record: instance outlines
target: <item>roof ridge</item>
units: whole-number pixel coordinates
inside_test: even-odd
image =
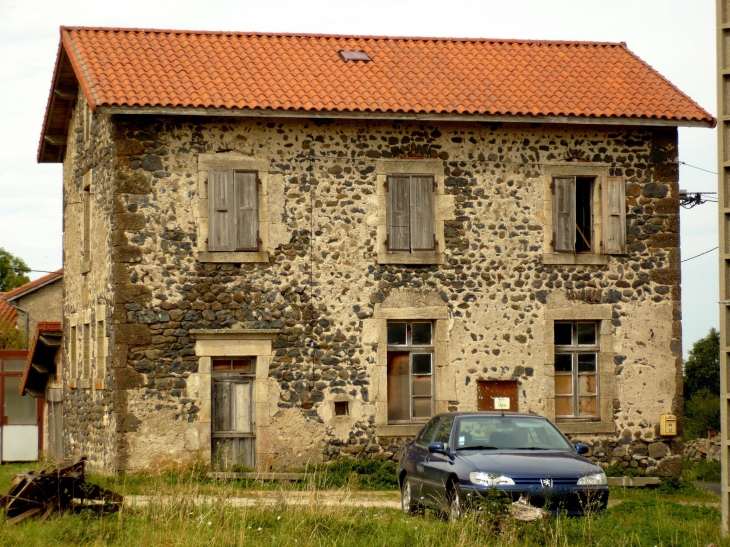
[[[93,31],[116,32],[137,32],[167,34],[207,35],[263,37],[304,38],[318,38],[331,39],[348,38],[378,40],[401,40],[424,41],[455,42],[511,43],[521,44],[574,45],[582,45],[626,47],[626,42],[563,40],[504,38],[464,37],[393,36],[387,35],[337,34],[317,33],[277,32],[243,31],[222,31],[144,28],[61,26],[61,31]]]

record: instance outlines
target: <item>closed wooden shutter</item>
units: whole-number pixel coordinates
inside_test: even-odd
[[[556,177],[553,181],[553,250],[556,252],[575,252],[576,224],[576,207],[575,203],[576,189],[576,177]]]
[[[208,177],[209,209],[208,251],[234,251],[234,235],[233,184],[233,172],[229,170],[210,170]]]
[[[409,177],[404,177],[392,176],[388,177],[387,200],[387,228],[388,250],[397,251],[410,251],[410,181]]]
[[[602,195],[603,225],[603,252],[607,254],[624,254],[626,243],[626,217],[625,184],[622,177],[607,177],[604,183]]]
[[[235,223],[235,250],[255,251],[259,250],[258,215],[258,186],[256,173],[248,172],[234,172],[234,194],[236,214]]]
[[[411,176],[410,195],[411,247],[413,251],[422,250],[434,250],[434,182],[433,177]]]

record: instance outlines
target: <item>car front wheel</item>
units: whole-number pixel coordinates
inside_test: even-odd
[[[419,509],[418,503],[414,499],[412,489],[412,481],[406,476],[403,481],[401,489],[402,499],[402,511],[407,515],[414,515]]]

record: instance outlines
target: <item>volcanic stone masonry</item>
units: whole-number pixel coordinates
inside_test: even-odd
[[[256,370],[256,467],[279,470],[343,456],[397,459],[401,445],[414,429],[387,425],[382,325],[401,311],[427,309],[437,323],[436,411],[476,410],[476,381],[514,379],[519,383],[519,410],[554,417],[552,319],[600,319],[603,362],[600,375],[601,421],[560,425],[572,439],[590,443],[592,459],[671,475],[681,468],[682,437],[659,437],[659,415],[682,413],[677,129],[671,128],[381,121],[91,115],[80,93],[64,164],[65,431],[68,456],[88,455],[93,468],[105,471],[138,470],[210,458],[210,358],[195,353],[200,333],[218,329],[265,333],[271,350],[260,355],[269,370]],[[626,179],[628,254],[576,265],[545,260],[550,251],[549,178],[555,168],[598,169]],[[382,170],[405,164],[435,172],[437,182],[437,221],[444,222],[439,258],[428,264],[394,264],[382,259]],[[250,262],[204,262],[207,234],[207,168],[240,162],[263,172],[261,224],[264,250]],[[81,352],[83,326],[104,320],[109,356],[92,362],[94,380],[69,377],[72,349]],[[83,229],[83,193],[90,185],[90,258],[79,252]],[[348,401],[349,415],[334,416],[335,401]],[[72,326],[79,343],[72,347]]]

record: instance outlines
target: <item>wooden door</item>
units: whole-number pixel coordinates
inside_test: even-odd
[[[501,381],[493,380],[477,381],[478,411],[485,411],[501,410],[513,412],[519,411],[518,406],[518,386],[516,380]]]
[[[220,470],[236,468],[255,469],[255,441],[253,417],[252,392],[253,380],[245,378],[214,378],[212,385],[212,446],[213,466]]]

